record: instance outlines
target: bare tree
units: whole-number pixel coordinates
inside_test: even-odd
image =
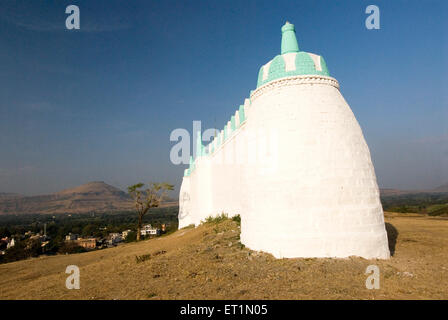
[[[128,192],[134,200],[136,209],[138,216],[137,236],[137,241],[139,241],[141,236],[142,222],[144,215],[152,208],[158,207],[165,198],[166,198],[168,191],[173,190],[174,186],[170,184],[166,183],[152,183],[145,190],[141,189],[145,186],[143,183],[139,183],[128,187]]]

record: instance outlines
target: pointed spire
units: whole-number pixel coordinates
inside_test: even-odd
[[[282,54],[288,53],[291,52],[299,52],[299,48],[298,43],[296,37],[294,25],[290,23],[287,21],[283,27],[281,28],[282,32],[281,53]]]

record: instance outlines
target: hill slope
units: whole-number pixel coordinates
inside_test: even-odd
[[[209,223],[194,229],[184,229],[167,236],[137,243],[126,244],[115,248],[79,254],[44,257],[0,265],[0,299],[359,299],[420,299],[425,298],[448,299],[448,278],[443,274],[448,256],[448,219],[392,214],[386,216],[391,247],[395,247],[395,255],[389,260],[366,260],[361,258],[335,259],[274,259],[271,255],[251,251],[239,245],[239,226],[233,221],[227,220],[218,224]],[[65,289],[66,267],[73,264],[79,266],[81,290],[69,290]],[[366,267],[373,264],[380,268],[381,281],[379,290],[366,290]],[[136,256],[150,255],[145,262],[136,262]]]
[[[380,195],[385,197],[392,196],[398,196],[414,194],[423,194],[444,193],[448,193],[448,183],[447,183],[433,189],[429,189],[423,190],[425,189],[417,190],[406,190],[387,188],[380,188]]]
[[[433,190],[435,192],[448,192],[448,183],[445,184],[438,187]]]
[[[86,184],[70,189],[47,195],[32,196],[28,197],[22,196],[0,198],[0,214],[4,214],[11,213],[15,214],[28,213],[46,213],[50,214],[65,213],[76,213],[114,211],[128,210],[132,209],[132,201],[128,195],[119,189],[102,182],[91,182]]]

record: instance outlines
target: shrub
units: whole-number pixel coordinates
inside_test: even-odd
[[[239,225],[241,225],[241,216],[239,214],[232,217],[233,222],[234,221]]]
[[[205,223],[213,223],[217,224],[229,219],[228,215],[225,213],[221,213],[220,215],[214,216],[210,216],[205,219]]]
[[[140,263],[150,259],[151,255],[149,254],[144,254],[146,255],[136,256],[135,259],[136,259],[136,263]]]
[[[68,242],[64,242],[59,248],[58,252],[63,254],[67,254],[82,253],[87,251],[88,250],[81,246],[80,246],[76,243],[66,241]]]
[[[4,256],[2,258],[2,263],[11,262],[39,256],[42,252],[41,246],[39,241],[35,240],[26,240],[24,241],[17,241],[14,247],[7,249]]]
[[[137,233],[135,231],[131,231],[131,233],[130,231],[125,239],[125,241],[126,243],[135,242],[136,240]]]

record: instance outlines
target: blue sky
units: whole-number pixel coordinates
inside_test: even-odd
[[[258,68],[280,52],[281,27],[287,19],[295,25],[300,49],[323,55],[332,76],[340,82],[342,93],[358,119],[370,148],[380,187],[412,189],[429,188],[448,182],[448,92],[446,88],[448,69],[448,2],[444,1],[219,1],[124,1],[74,0],[18,1],[2,0],[0,4],[0,192],[16,192],[26,194],[43,194],[99,179],[122,188],[139,181],[169,181],[179,187],[184,167],[170,164],[169,152],[174,143],[169,141],[170,132],[178,127],[192,130],[192,120],[201,120],[204,128],[223,126],[256,85]],[[81,30],[65,29],[65,7],[71,4],[79,5],[81,15]],[[365,9],[370,3],[380,7],[381,30],[367,30]]]

